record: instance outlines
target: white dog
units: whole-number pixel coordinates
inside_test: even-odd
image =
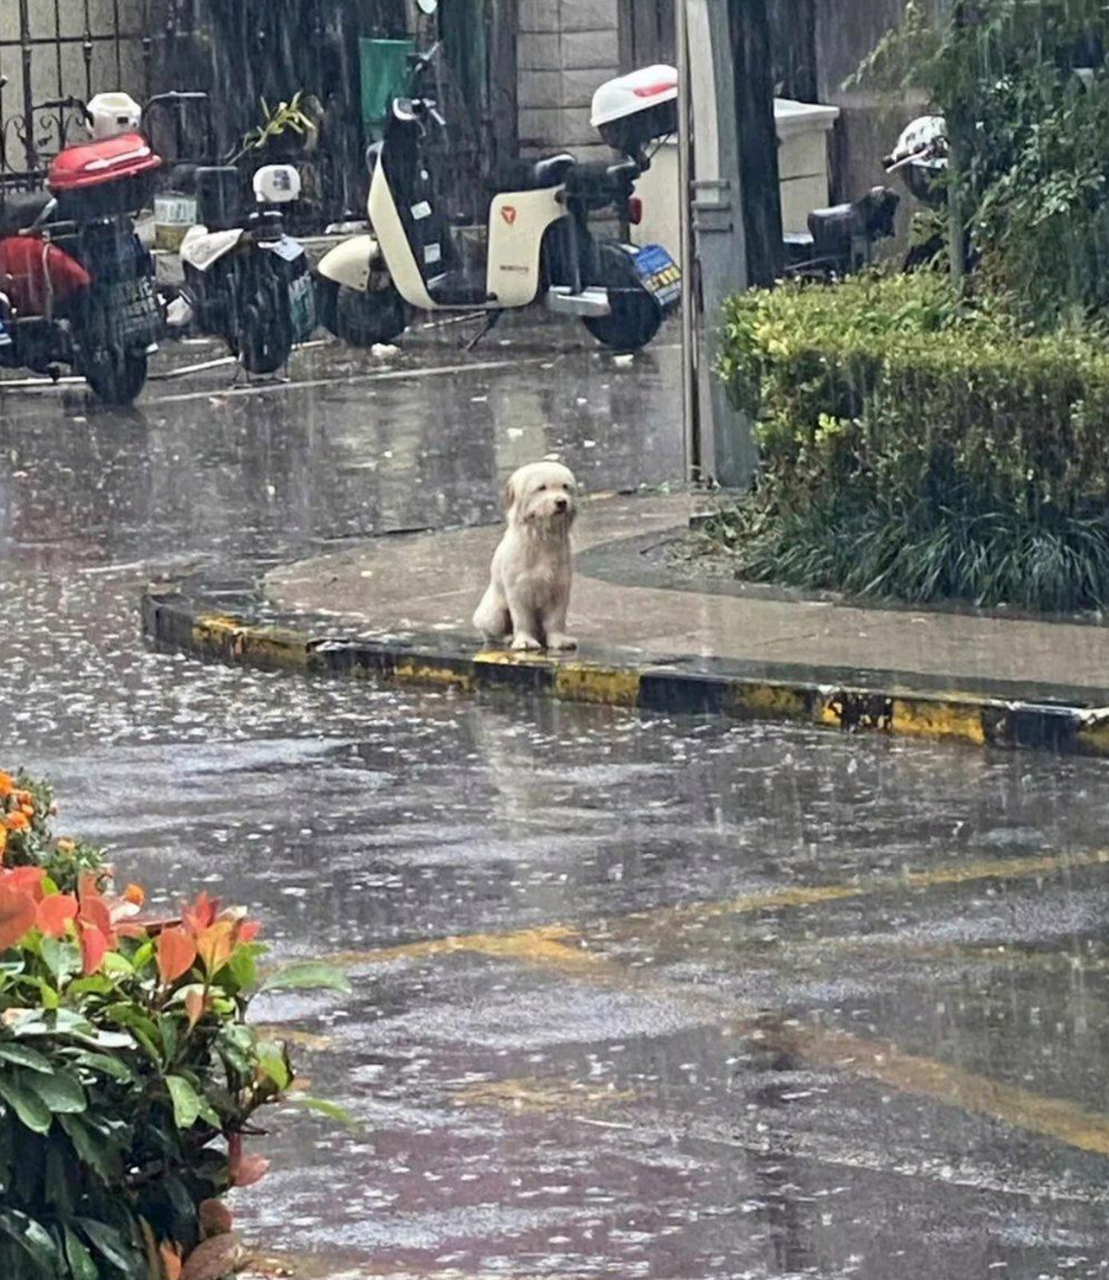
[[[511,636],[513,650],[575,649],[578,642],[565,631],[572,577],[570,532],[576,513],[576,482],[571,470],[555,462],[537,462],[518,469],[508,481],[505,493],[508,527],[492,560],[490,584],[474,616],[474,625],[492,642]]]

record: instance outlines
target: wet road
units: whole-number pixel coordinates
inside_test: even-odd
[[[446,347],[416,361],[468,370],[408,377],[322,349],[299,358],[294,388],[229,388],[225,373],[155,386],[134,415],[93,413],[79,394],[0,395],[0,740],[5,758],[53,777],[72,827],[110,844],[120,868],[176,895],[204,886],[257,907],[282,954],[337,954],[353,973],[354,997],[268,1000],[257,1016],[290,1026],[312,1090],[348,1105],[363,1125],[353,1136],[304,1117],[283,1117],[269,1144],[275,1171],[238,1206],[248,1232],[311,1276],[782,1278],[1102,1277],[1109,1269],[1109,1093],[1106,1076],[1109,769],[1093,762],[642,716],[549,703],[477,702],[437,692],[403,694],[211,667],[148,651],[138,638],[137,592],[148,577],[195,565],[269,562],[362,534],[488,518],[496,509],[496,473],[557,447],[593,488],[660,482],[678,473],[674,352],[665,346],[627,369],[587,350],[548,350],[511,339],[465,360]]]

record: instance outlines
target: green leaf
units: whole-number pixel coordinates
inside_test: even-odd
[[[92,1072],[108,1076],[120,1082],[128,1082],[134,1080],[134,1072],[127,1063],[118,1058],[114,1058],[108,1055],[88,1052],[80,1052],[73,1060],[77,1066]]]
[[[74,1280],[99,1280],[98,1268],[92,1256],[82,1241],[67,1224],[64,1228],[65,1254]]]
[[[113,1266],[128,1276],[142,1275],[145,1271],[145,1265],[138,1254],[134,1251],[126,1234],[121,1230],[91,1219],[79,1218],[74,1221],[95,1249]]]
[[[112,1183],[119,1175],[119,1162],[117,1152],[105,1142],[102,1136],[93,1130],[81,1119],[63,1114],[58,1117],[58,1123],[69,1139],[80,1160],[99,1175],[105,1183]]]
[[[253,987],[257,980],[257,968],[255,959],[250,947],[238,947],[226,967],[226,972],[231,976],[234,991],[242,991]]]
[[[353,990],[344,972],[331,965],[318,961],[299,961],[285,966],[267,977],[259,989],[260,992],[291,990],[330,990],[348,994]]]
[[[7,1102],[23,1125],[34,1133],[45,1134],[49,1131],[52,1121],[52,1114],[49,1108],[38,1095],[27,1087],[24,1076],[17,1070],[0,1076],[0,1098]],[[32,1077],[39,1080],[47,1077]]]
[[[41,951],[43,960],[50,972],[60,984],[73,975],[81,972],[82,964],[80,948],[75,944],[68,941],[47,936],[42,938]]]
[[[42,1054],[28,1046],[14,1043],[0,1042],[0,1060],[9,1062],[26,1068],[34,1072],[49,1074],[55,1070],[54,1065]]]
[[[193,1087],[186,1079],[177,1075],[166,1076],[166,1084],[173,1102],[175,1121],[179,1129],[190,1129],[200,1116],[203,1104]]]
[[[115,951],[108,951],[102,959],[102,973],[110,979],[117,979],[121,977],[130,977],[134,972],[134,964],[120,953]]]
[[[257,1050],[258,1064],[263,1072],[276,1084],[279,1090],[285,1090],[289,1085],[291,1075],[285,1053],[282,1047],[276,1044],[267,1042],[259,1045]]]
[[[26,1078],[27,1086],[36,1093],[53,1114],[80,1114],[87,1109],[87,1100],[84,1088],[76,1078],[67,1072],[58,1071],[49,1075],[37,1074]]]
[[[288,1099],[292,1104],[323,1115],[347,1127],[354,1128],[360,1127],[359,1122],[349,1111],[335,1103],[309,1095],[299,1094]]]
[[[42,1224],[16,1209],[0,1213],[0,1229],[6,1232],[27,1254],[47,1278],[59,1275],[62,1262],[56,1242]]]

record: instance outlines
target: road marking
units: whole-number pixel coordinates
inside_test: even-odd
[[[211,389],[145,399],[140,404],[140,408],[152,404],[173,404],[215,399],[220,400],[255,395],[263,395],[340,386],[352,386],[365,383],[438,377],[458,374],[486,372],[543,363],[550,357],[534,357],[519,359],[491,361],[424,368],[376,371],[363,374],[345,375],[300,381],[277,382],[258,385]]]
[[[1094,866],[1109,865],[1109,851],[1099,850],[1085,853],[988,860],[921,871],[868,877],[844,884],[785,887],[741,895],[721,901],[706,901],[599,918],[575,927],[557,923],[506,932],[488,932],[420,940],[389,947],[339,953],[328,958],[331,963],[353,967],[411,959],[419,959],[465,951],[557,969],[598,972],[606,967],[615,973],[614,963],[586,945],[588,931],[595,928],[604,940],[649,928],[703,923],[724,917],[808,906],[890,892],[1046,876]]]
[[[421,960],[445,954],[469,952],[550,968],[580,972],[613,969],[612,963],[599,954],[579,946],[580,935],[576,931],[560,925],[548,925],[505,933],[492,933],[451,936],[359,952],[345,952],[328,957],[328,963],[349,968],[408,959]]]
[[[754,1034],[778,1050],[794,1053],[808,1064],[846,1071],[910,1093],[973,1112],[1092,1153],[1109,1156],[1109,1117],[1089,1110],[1076,1103],[1045,1096],[931,1059],[904,1053],[893,1043],[862,1040],[839,1030],[797,1025]]]
[[[1023,858],[983,860],[965,864],[867,877],[848,883],[788,887],[741,895],[721,901],[709,901],[659,908],[614,918],[624,924],[661,926],[705,922],[722,917],[806,906],[910,889],[927,889],[974,883],[1046,876],[1089,867],[1109,864],[1109,851],[1098,850],[1085,853],[1062,855],[1040,855]]]
[[[931,1059],[905,1053],[890,1042],[865,1041],[842,1031],[790,1021],[788,1025],[758,1016],[736,1018],[728,1014],[731,1032],[791,1053],[811,1065],[843,1071],[1010,1125],[1091,1153],[1109,1156],[1109,1118],[1071,1101],[1048,1097]],[[1044,876],[1109,864],[1109,853],[1099,850],[1086,853],[989,860],[896,875],[874,876],[849,884],[776,889],[717,902],[631,914],[618,919],[637,925],[704,920],[764,910],[798,907],[909,888],[918,889]],[[467,951],[571,973],[594,982],[634,976],[624,966],[584,946],[583,932],[557,924],[504,933],[469,934],[333,956],[332,962],[351,967]],[[719,1015],[722,1011],[705,989],[688,991],[679,984],[647,982],[647,987],[682,1000],[691,996]],[[502,1081],[499,1095],[508,1101],[525,1086]]]
[[[567,1110],[573,1107],[593,1108],[637,1101],[638,1096],[634,1091],[609,1085],[598,1085],[572,1079],[544,1079],[530,1077],[476,1082],[452,1090],[452,1102],[458,1107],[493,1106],[510,1110],[546,1113]]]

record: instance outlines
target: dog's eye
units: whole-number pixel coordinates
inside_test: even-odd
[[[547,488],[546,484],[539,484],[537,492],[545,492]]]
[[[564,483],[562,487],[567,492],[569,492],[571,487],[569,483]]]

